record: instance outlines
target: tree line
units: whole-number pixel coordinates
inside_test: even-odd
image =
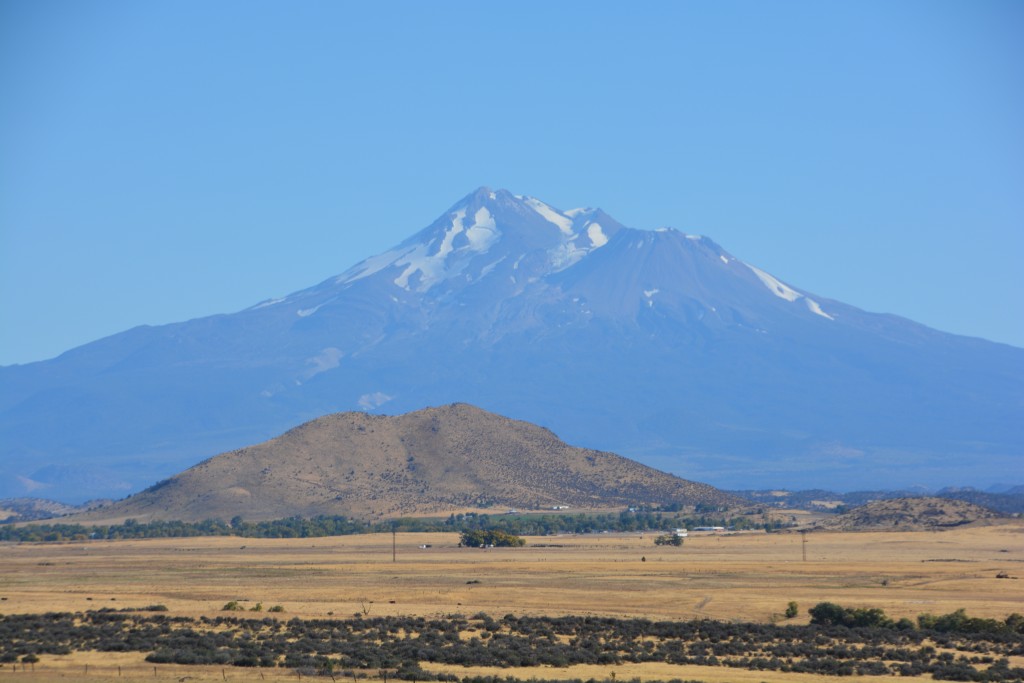
[[[969,617],[963,608],[948,614],[938,616],[927,613],[919,615],[916,624],[906,617],[895,621],[878,608],[855,608],[845,607],[829,602],[822,602],[810,609],[811,624],[829,626],[837,625],[851,627],[881,628],[903,630],[917,629],[943,633],[992,634],[1024,635],[1024,616],[1016,613],[1012,614],[1004,620],[985,618]]]
[[[454,514],[446,518],[406,518],[372,523],[340,516],[293,517],[277,520],[253,522],[237,516],[228,521],[210,519],[198,522],[172,521],[141,522],[131,519],[119,524],[93,525],[54,523],[17,526],[0,524],[0,542],[48,542],[213,536],[234,536],[252,538],[305,538],[391,532],[439,532],[498,531],[517,536],[538,536],[565,533],[593,533],[603,531],[632,532],[662,531],[668,529],[699,526],[720,526],[737,530],[763,529],[771,531],[786,527],[787,523],[757,515],[726,516],[708,512],[690,514],[652,509],[638,509],[605,514]]]

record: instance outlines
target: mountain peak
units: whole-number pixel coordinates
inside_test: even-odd
[[[466,195],[452,206],[449,210],[449,212],[455,211],[470,206],[482,206],[490,202],[495,202],[513,196],[507,190],[501,189],[495,190],[486,186],[480,186],[473,191]]]
[[[598,209],[586,209],[564,212],[538,199],[524,195],[515,195],[503,189],[493,190],[484,186],[465,196],[431,224],[392,250],[365,260],[335,279],[337,285],[349,285],[370,277],[389,280],[399,289],[424,293],[443,283],[460,288],[479,281],[496,270],[514,285],[537,279],[572,266],[591,252],[604,246],[622,226]]]
[[[425,228],[391,250],[360,262],[333,280],[283,299],[295,305],[298,316],[309,316],[340,298],[342,291],[355,287],[386,295],[396,304],[403,302],[422,306],[425,296],[436,302],[455,301],[465,292],[476,292],[470,299],[491,309],[500,301],[547,289],[550,297],[563,298],[576,285],[586,289],[576,292],[592,302],[584,310],[632,319],[640,306],[651,309],[671,303],[690,308],[699,301],[701,321],[706,313],[719,314],[718,308],[740,309],[751,288],[772,303],[766,305],[788,307],[791,315],[835,319],[816,301],[761,270],[736,259],[710,238],[665,227],[652,230],[628,229],[599,208],[581,208],[564,211],[534,197],[482,186],[471,192]]]
[[[890,483],[974,483],[1021,466],[1024,351],[944,334],[893,316],[876,315],[809,293],[727,253],[711,239],[670,229],[635,231],[595,208],[563,210],[534,197],[482,186],[400,244],[316,286],[232,314],[133,330],[86,345],[49,362],[0,371],[0,488],[16,494],[54,479],[48,467],[92,460],[93,472],[112,472],[132,486],[166,476],[169,466],[255,441],[315,415],[347,409],[407,411],[458,400],[539,422],[580,443],[621,450],[673,471],[700,469],[715,480],[739,483],[754,475],[772,486],[842,481],[844,486]],[[111,474],[107,485],[87,497],[116,494]],[[69,495],[82,495],[83,476]],[[921,482],[921,470],[938,473]]]

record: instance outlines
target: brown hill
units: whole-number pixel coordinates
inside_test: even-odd
[[[173,477],[103,509],[75,517],[80,521],[106,519],[171,520],[228,519],[238,514],[249,521],[323,514],[364,518],[447,512],[470,508],[550,509],[563,504],[573,508],[677,503],[742,504],[740,500],[710,486],[681,479],[613,454],[568,446],[544,428],[496,415],[466,404],[453,404],[392,417],[353,412],[329,415],[304,424],[270,441],[213,457]]]
[[[959,500],[931,497],[916,497],[874,501],[823,522],[822,527],[851,530],[922,530],[948,528],[997,517],[992,511],[977,505]]]

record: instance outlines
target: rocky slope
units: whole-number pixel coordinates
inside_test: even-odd
[[[475,509],[505,512],[508,508],[549,510],[558,505],[576,508],[679,503],[685,505],[739,503],[738,499],[706,485],[680,479],[613,454],[568,446],[547,430],[528,423],[508,419],[465,404],[456,404],[390,417],[354,412],[335,414],[316,419],[267,442],[219,455],[115,504],[74,518],[78,521],[114,518],[200,520],[208,518],[257,520],[324,514],[369,518]]]
[[[934,530],[958,526],[997,517],[995,513],[985,508],[964,501],[933,497],[903,498],[875,501],[823,522],[821,526],[828,528],[846,530],[891,530],[895,531]]]

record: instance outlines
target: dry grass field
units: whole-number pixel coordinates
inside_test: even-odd
[[[972,616],[1001,618],[1024,609],[1024,522],[1012,522],[938,532],[828,533],[798,534],[694,535],[681,548],[654,547],[652,534],[605,534],[527,538],[527,548],[459,549],[455,534],[397,534],[393,553],[391,535],[271,540],[228,538],[164,539],[0,546],[0,613],[11,614],[167,605],[170,615],[217,616],[225,603],[235,599],[247,607],[283,605],[283,618],[404,615],[441,616],[449,614],[592,615],[662,619],[706,618],[742,621],[779,621],[788,601],[799,603],[801,615],[787,623],[807,623],[806,609],[823,600],[856,607],[880,607],[894,618],[947,613],[962,607]],[[40,661],[35,672],[16,672],[33,680],[82,679],[86,663],[92,667],[87,680],[147,680],[188,676],[195,680],[295,680],[294,672],[211,667],[151,666],[137,653],[82,653]],[[824,677],[802,674],[647,664],[614,666],[619,681],[680,678],[713,681],[819,681]],[[524,678],[608,677],[577,666],[573,670],[499,671]],[[0,676],[15,675],[7,664]]]
[[[7,667],[0,667],[0,680],[52,683],[80,680],[90,683],[138,683],[154,681],[230,681],[248,683],[257,681],[294,682],[300,678],[295,672],[287,669],[254,669],[214,666],[154,665],[144,661],[144,655],[137,653],[83,653],[65,657],[47,657],[45,664],[38,664],[35,669],[12,671]],[[451,671],[461,676],[489,675],[510,676],[526,681],[535,678],[550,680],[592,679],[612,683],[611,674],[615,673],[616,683],[628,683],[635,678],[642,682],[678,680],[711,683],[827,683],[863,681],[874,683],[907,683],[918,679],[896,676],[848,676],[840,678],[821,675],[744,670],[731,668],[660,664],[625,664],[613,666],[581,665],[562,668],[527,668],[449,667],[438,665],[425,665],[424,669],[436,672]],[[374,677],[371,671],[371,678],[359,678],[359,683],[383,683],[379,677]],[[311,678],[307,675],[302,680],[332,680],[328,677]],[[336,674],[337,683],[352,679]]]

